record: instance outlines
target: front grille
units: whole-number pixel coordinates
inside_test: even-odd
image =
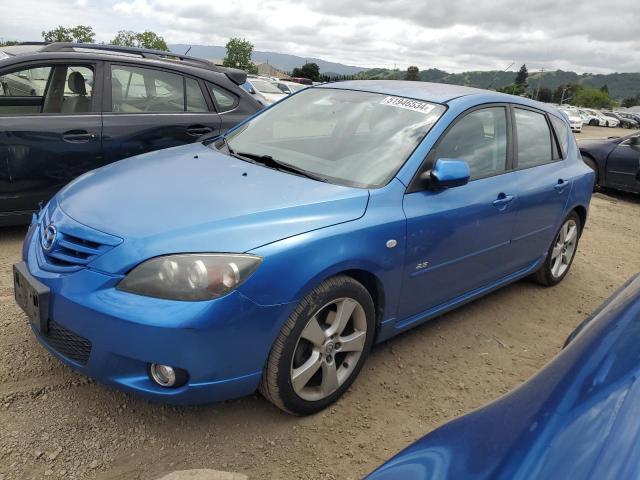
[[[64,356],[80,364],[85,365],[88,361],[91,352],[92,346],[91,342],[82,336],[78,335],[50,319],[47,334],[43,337],[49,346]]]
[[[39,236],[37,244],[37,251],[40,265],[43,269],[56,272],[73,272],[81,269],[101,255],[122,242],[120,238],[91,229],[75,221],[66,215],[58,208],[53,207],[44,210],[39,227]],[[45,239],[47,228],[51,225],[56,227],[55,241],[52,248],[48,249],[44,248]]]

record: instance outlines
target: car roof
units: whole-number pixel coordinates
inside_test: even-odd
[[[140,48],[92,44],[77,44],[64,42],[49,44],[28,44],[5,47],[0,47],[0,51],[10,55],[0,59],[0,65],[28,62],[42,60],[64,60],[71,59],[131,62],[143,65],[155,66],[204,76],[208,73],[224,75],[237,85],[241,85],[246,77],[246,73],[236,69],[218,66],[206,60],[174,53]]]
[[[549,112],[557,114],[557,109],[552,106],[526,98],[478,88],[456,85],[416,81],[392,80],[355,80],[353,81],[335,82],[314,86],[314,88],[333,88],[362,91],[390,95],[407,97],[430,102],[444,104],[461,97],[477,96],[478,104],[483,101],[516,103],[537,108]]]

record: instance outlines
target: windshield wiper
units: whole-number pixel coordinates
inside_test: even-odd
[[[246,152],[234,152],[230,150],[231,154],[237,157],[243,157],[254,163],[260,164],[270,168],[282,171],[285,171],[311,179],[323,182],[328,182],[327,178],[318,175],[314,173],[276,159],[269,155],[263,155]]]

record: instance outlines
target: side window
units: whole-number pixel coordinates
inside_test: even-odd
[[[237,105],[238,99],[235,95],[220,87],[211,83],[207,82],[207,85],[211,93],[214,98],[220,112],[223,112],[231,110]]]
[[[0,75],[0,98],[7,97],[17,97],[9,103],[0,105],[0,114],[35,114],[39,113],[60,114],[86,113],[91,111],[94,76],[93,67],[82,65],[57,65],[35,67]]]
[[[450,130],[446,133],[430,156],[434,162],[440,158],[452,158],[465,160],[469,166],[472,179],[484,177],[501,173],[506,170],[507,146],[506,109],[502,107],[489,107],[471,112],[456,122]]]
[[[515,119],[518,145],[517,148],[517,164],[518,168],[526,168],[553,162],[553,152],[551,138],[551,133],[545,115],[533,111],[515,108]]]
[[[159,70],[137,67],[113,65],[111,69],[112,99],[112,111],[121,113],[170,112],[185,112],[185,97],[183,85],[183,76]]]
[[[198,81],[190,78],[187,78],[185,83],[186,87],[186,110],[189,112],[208,112],[208,107],[202,91]]]
[[[46,85],[51,71],[51,67],[35,67],[0,75],[0,97],[5,97],[10,96],[14,97],[27,96],[37,96],[42,97],[46,89]]]
[[[570,132],[567,123],[553,115],[550,115],[551,122],[555,131],[560,145],[561,151],[561,157],[566,158],[568,150]]]

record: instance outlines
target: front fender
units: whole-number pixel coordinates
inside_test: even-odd
[[[375,276],[382,286],[385,300],[384,319],[395,316],[401,286],[406,240],[406,220],[401,207],[401,200],[405,187],[398,181],[394,180],[385,189],[371,191],[371,198],[365,215],[359,219],[312,231],[275,242],[255,249],[249,252],[265,259],[253,276],[239,288],[242,293],[260,305],[270,305],[298,301],[324,280],[347,270],[363,270]],[[386,247],[389,240],[396,240],[396,245],[392,248]]]

